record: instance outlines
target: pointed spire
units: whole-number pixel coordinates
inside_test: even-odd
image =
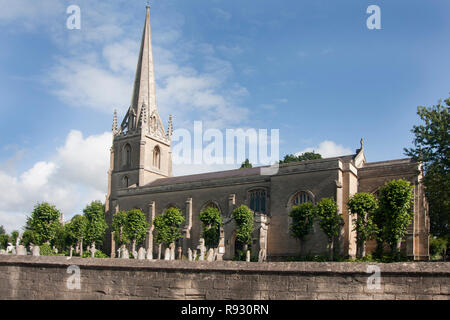
[[[113,122],[112,129],[113,135],[116,135],[117,131],[118,133],[117,123],[118,125],[117,118],[117,109],[114,109]]]
[[[141,113],[141,108],[144,102],[149,110],[146,110],[147,114],[151,114],[156,108],[156,96],[153,58],[151,38],[150,15],[149,4],[146,7],[146,17],[142,37],[135,79],[131,104],[132,108],[135,112],[136,115],[140,117]],[[140,119],[136,119],[138,124]]]

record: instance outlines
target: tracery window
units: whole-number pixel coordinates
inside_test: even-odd
[[[313,198],[312,197],[308,192],[302,191],[297,193],[293,196],[291,205],[299,205],[303,203],[309,202],[313,202]]]
[[[266,190],[262,189],[256,189],[258,190],[253,190],[249,192],[249,200],[250,198],[249,205],[250,209],[256,212],[266,213],[266,199],[267,195]]]

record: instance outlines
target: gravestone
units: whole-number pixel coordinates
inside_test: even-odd
[[[146,254],[146,259],[149,260],[153,260],[153,254],[152,247],[150,246],[147,251]]]
[[[144,260],[146,257],[146,250],[142,247],[140,247],[137,254],[137,259],[140,260]]]
[[[7,254],[6,251],[7,250],[1,249],[0,250],[0,255],[6,255]]]
[[[173,243],[172,244],[171,243],[169,247],[170,249],[170,260],[175,260],[175,244]]]
[[[164,260],[170,260],[171,253],[169,248],[166,248],[165,251],[164,256]]]
[[[40,247],[36,245],[37,246],[33,246],[32,251],[32,256],[40,256]]]
[[[264,248],[262,249],[260,249],[258,257],[258,262],[264,262],[266,259],[266,253]]]
[[[197,257],[198,255],[197,250],[193,250],[193,261],[197,261]]]
[[[206,260],[206,261],[210,262],[214,261],[214,249],[210,248],[207,253]]]
[[[200,238],[199,241],[199,246],[198,244],[197,248],[200,252],[199,253],[199,259],[200,261],[204,261],[206,249],[205,245],[205,241],[204,238]]]
[[[159,244],[158,247],[158,260],[162,259],[161,258],[162,252],[162,244]]]
[[[17,245],[16,248],[16,255],[27,255],[27,252],[26,248],[22,245]]]
[[[120,252],[121,256],[119,257],[122,259],[129,259],[129,252],[125,245],[122,245]]]
[[[247,250],[246,255],[246,261],[249,262],[250,262],[250,258],[251,258],[250,254],[250,250]]]
[[[91,258],[94,258],[95,257],[95,253],[97,250],[95,247],[95,243],[93,243],[90,250],[91,256]]]
[[[177,249],[177,258],[178,260],[182,260],[182,248],[180,245]]]
[[[193,261],[193,258],[192,251],[189,247],[188,249],[188,261]]]

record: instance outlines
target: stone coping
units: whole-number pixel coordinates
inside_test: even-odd
[[[60,268],[65,268],[70,265],[76,265],[82,268],[91,269],[138,271],[143,271],[205,272],[244,273],[276,273],[332,275],[337,274],[367,274],[367,266],[372,265],[378,265],[382,274],[398,275],[443,276],[450,277],[450,262],[410,262],[388,263],[354,262],[266,262],[262,263],[235,261],[216,261],[212,262],[200,261],[193,262],[189,261],[145,260],[101,258],[83,258],[75,257],[71,258],[60,256],[16,256],[0,255],[0,266],[12,266]]]

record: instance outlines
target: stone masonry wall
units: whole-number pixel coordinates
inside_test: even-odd
[[[450,263],[407,263],[377,264],[381,271],[380,289],[368,289],[367,278],[373,274],[366,271],[370,263],[338,263],[282,262],[255,263],[224,261],[209,262],[125,260],[117,259],[89,259],[58,257],[4,256],[0,257],[0,299],[7,299],[221,299],[275,299],[279,300],[294,299],[421,299],[449,300],[450,276]],[[67,285],[68,279],[74,275],[67,270],[70,265],[78,266],[80,271],[80,289],[69,289]]]

